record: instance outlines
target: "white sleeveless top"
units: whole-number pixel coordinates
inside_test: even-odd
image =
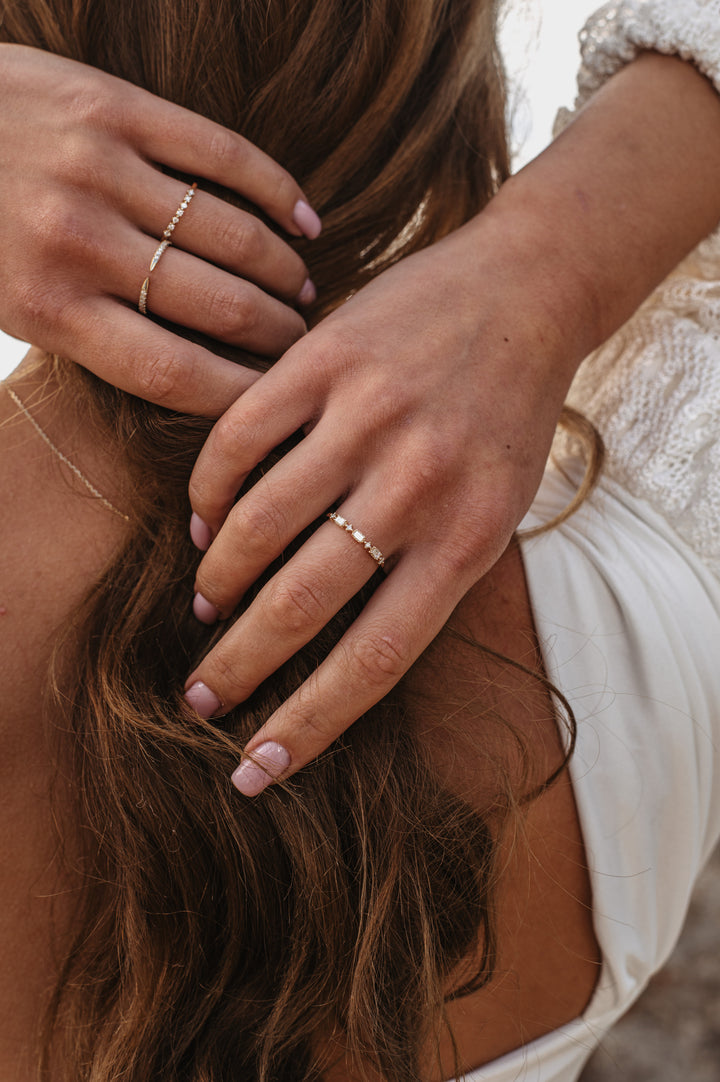
[[[720,238],[714,234],[687,259],[610,341],[582,365],[569,400],[595,422],[606,442],[607,460],[601,485],[583,508],[560,527],[522,544],[528,586],[548,676],[569,700],[578,721],[578,742],[569,767],[584,837],[593,893],[594,924],[603,959],[600,981],[584,1017],[466,1076],[468,1082],[574,1082],[603,1035],[627,1009],[666,960],[680,934],[693,885],[720,833]],[[605,5],[584,30],[579,104],[642,48],[653,48],[692,59],[720,87],[720,0],[630,0]],[[540,525],[568,504],[582,468],[568,447],[561,449],[570,478],[549,470],[524,526]]]

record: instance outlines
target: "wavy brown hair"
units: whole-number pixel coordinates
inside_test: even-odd
[[[180,688],[217,635],[193,620],[188,603],[198,555],[188,540],[187,479],[209,425],[132,399],[67,365],[61,367],[74,395],[120,447],[134,487],[132,519],[125,542],[77,614],[70,639],[58,648],[50,714],[63,739],[71,734],[77,834],[83,841],[84,899],[74,943],[63,966],[47,1026],[46,1073],[51,1054],[70,1082],[306,1082],[323,1077],[334,1035],[343,1038],[358,1076],[415,1082],[427,1072],[423,1057],[441,1030],[445,997],[478,987],[492,975],[494,946],[492,912],[494,838],[490,813],[523,796],[511,787],[483,818],[439,783],[412,725],[412,705],[402,687],[370,711],[318,761],[252,802],[239,797],[227,780],[247,739],[316,667],[361,609],[372,583],[319,636],[246,702],[218,722],[201,721],[183,702]],[[392,262],[455,229],[484,206],[508,173],[502,71],[495,44],[496,0],[123,0],[121,16],[111,0],[3,0],[0,36],[98,66],[243,133],[292,171],[324,219],[324,234],[310,246],[298,242],[319,292],[315,321]],[[460,984],[452,975],[468,956],[475,962]]]

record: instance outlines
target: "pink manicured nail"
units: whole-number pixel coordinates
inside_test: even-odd
[[[294,207],[293,215],[293,219],[296,225],[308,239],[314,239],[321,233],[322,227],[321,220],[314,210],[304,200],[299,200]]]
[[[256,796],[289,767],[290,763],[290,756],[287,750],[276,742],[268,741],[252,751],[252,760],[248,758],[244,759],[232,775],[231,781],[240,792],[249,797]]]
[[[303,286],[296,299],[297,303],[301,305],[307,305],[311,304],[316,300],[317,294],[316,288],[310,278],[308,277]]]
[[[195,594],[193,602],[193,612],[197,619],[205,624],[211,625],[217,622],[220,614],[218,609],[199,592]]]
[[[215,693],[202,682],[196,681],[185,693],[185,699],[200,717],[207,720],[220,709],[222,705],[220,700]]]
[[[205,552],[210,546],[212,539],[212,534],[209,527],[194,511],[191,516],[190,525],[190,535],[193,542],[198,549]]]

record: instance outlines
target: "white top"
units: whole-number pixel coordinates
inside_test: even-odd
[[[578,743],[569,767],[585,842],[593,892],[594,925],[604,961],[599,984],[584,1017],[466,1076],[469,1082],[574,1082],[604,1033],[626,1011],[670,953],[680,933],[695,880],[720,833],[720,237],[706,240],[666,281],[616,336],[583,364],[570,398],[601,429],[608,452],[602,483],[585,506],[561,527],[522,544],[529,589],[548,676],[569,699],[578,721]],[[720,0],[629,0],[604,6],[583,31],[580,103],[643,47],[692,58],[720,87]],[[572,479],[549,470],[524,526],[534,526],[548,520],[568,503],[581,468],[568,445],[559,446]]]
[[[651,975],[665,962],[681,931],[694,882],[720,833],[720,658],[720,582],[650,505],[633,497],[608,477],[590,501],[565,524],[522,545],[532,604],[549,678],[566,694],[578,721],[578,742],[569,766],[585,843],[593,893],[594,924],[603,959],[601,980],[583,1018],[466,1077],[474,1082],[568,1082],[576,1078],[600,1039],[640,994]],[[575,488],[558,473],[549,472],[525,525],[539,525],[567,504]]]

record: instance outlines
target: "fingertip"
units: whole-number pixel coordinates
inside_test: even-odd
[[[222,703],[217,695],[201,681],[195,681],[185,692],[184,698],[188,704],[202,719],[207,720],[221,709]]]
[[[302,306],[307,306],[313,303],[317,297],[317,291],[312,281],[308,276],[295,301]]]
[[[219,609],[199,592],[195,594],[193,601],[193,612],[196,618],[201,622],[207,625],[211,625],[217,622],[220,616]]]
[[[305,200],[298,200],[293,211],[293,220],[295,224],[306,237],[312,240],[317,238],[320,234],[322,230],[322,223],[320,218]]]
[[[209,527],[200,516],[193,512],[191,516],[190,525],[190,535],[193,542],[200,551],[207,551],[212,541],[212,533]]]
[[[251,752],[252,758],[245,757],[230,777],[233,784],[244,796],[253,797],[258,795],[289,768],[291,759],[289,752],[279,743],[267,740]]]

